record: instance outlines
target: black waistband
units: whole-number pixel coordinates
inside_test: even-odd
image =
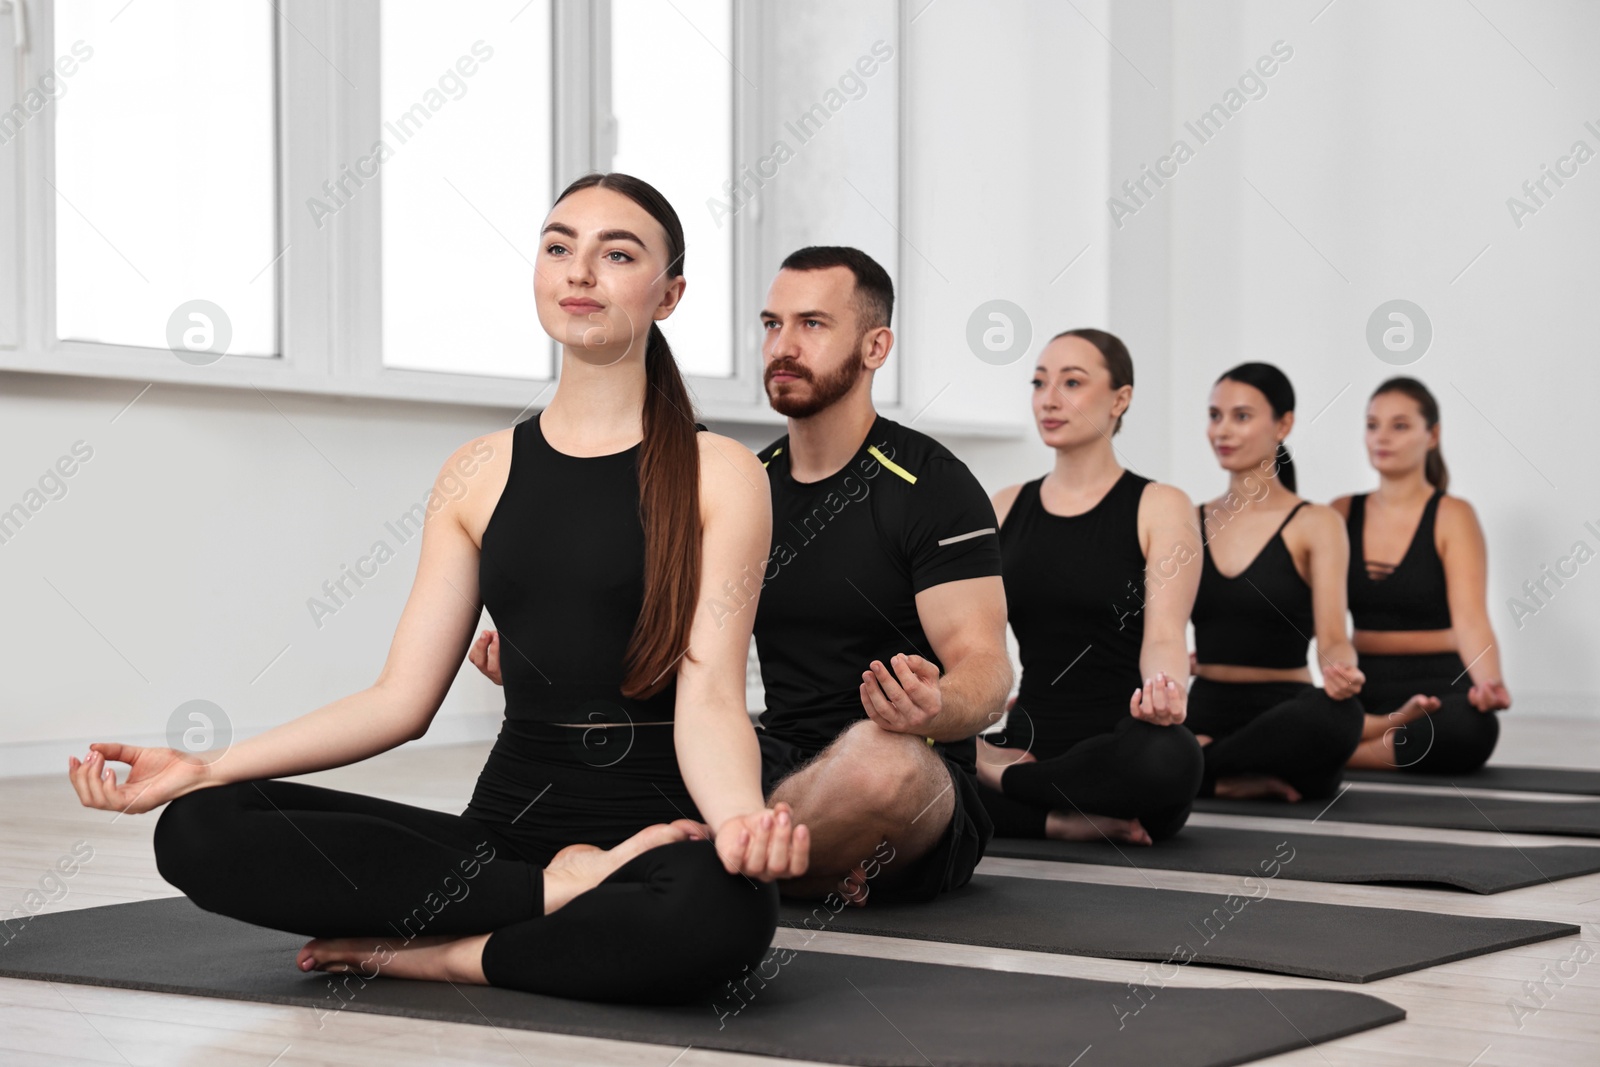
[[[636,700],[621,696],[614,686],[601,685],[589,686],[566,685],[559,687],[537,687],[531,692],[507,693],[505,716],[508,722],[594,726],[609,724],[644,724],[670,722],[674,717],[675,694],[669,689],[648,699]]]

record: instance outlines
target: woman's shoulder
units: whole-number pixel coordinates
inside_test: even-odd
[[[460,523],[478,543],[508,484],[515,427],[511,426],[475,437],[456,448],[442,463],[435,480],[429,513],[436,509],[454,509]]]
[[[1140,491],[1139,505],[1142,512],[1147,510],[1154,515],[1181,515],[1187,521],[1195,509],[1195,505],[1185,491],[1175,485],[1135,476],[1143,481]]]
[[[1475,510],[1469,502],[1459,496],[1443,495],[1439,500],[1436,518],[1436,535],[1443,539],[1449,539],[1453,535],[1481,535],[1481,525]]]
[[[467,494],[477,485],[497,481],[503,486],[513,448],[513,441],[516,425],[474,437],[458,447],[443,461],[436,484],[444,485],[452,480],[463,483]],[[451,497],[465,495],[458,492]]]
[[[1327,505],[1304,501],[1299,507],[1287,529],[1318,540],[1325,539],[1343,539],[1345,535],[1345,517],[1331,504]]]
[[[770,493],[767,471],[755,452],[735,438],[708,430],[700,430],[696,435],[699,456],[700,482],[703,493],[712,499],[727,498],[731,494],[741,494],[758,489],[764,494]]]
[[[1007,515],[1015,503],[1024,487],[1030,483],[1016,483],[999,489],[991,497],[991,503],[996,513],[997,520],[1003,524]]]

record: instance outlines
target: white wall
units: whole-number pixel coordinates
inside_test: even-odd
[[[1585,567],[1519,630],[1506,601],[1581,539],[1600,551],[1600,490],[1594,458],[1600,439],[1592,414],[1600,393],[1592,316],[1600,281],[1600,158],[1591,161],[1518,229],[1505,202],[1580,139],[1599,152],[1600,83],[1591,55],[1600,36],[1600,6],[1496,1],[1388,3],[1308,3],[1172,4],[1174,61],[1169,77],[1172,126],[1145,134],[1152,155],[1279,39],[1295,49],[1261,99],[1249,101],[1162,192],[1171,211],[1171,391],[1174,476],[1195,497],[1225,486],[1202,437],[1205,396],[1217,374],[1239,361],[1261,359],[1280,364],[1296,383],[1300,421],[1291,439],[1303,492],[1318,501],[1376,486],[1361,443],[1366,397],[1390,373],[1413,374],[1428,383],[1442,406],[1443,447],[1455,492],[1475,505],[1488,537],[1490,613],[1517,708],[1600,714],[1600,680],[1589,670],[1600,630],[1600,563]],[[1364,340],[1368,315],[1394,297],[1418,303],[1433,321],[1434,341],[1420,361],[1398,368],[1377,359]],[[1131,235],[1147,221],[1142,210],[1116,236]]]
[[[1028,359],[1001,368],[979,361],[965,346],[966,319],[984,299],[1008,298],[1029,314],[1036,342],[1068,326],[1105,325],[1128,338],[1138,365],[1137,401],[1117,445],[1131,466],[1203,496],[1223,484],[1202,442],[1203,403],[1211,379],[1235,361],[1267,358],[1289,371],[1303,399],[1295,444],[1303,487],[1317,500],[1371,485],[1360,444],[1362,399],[1390,369],[1365,348],[1364,321],[1378,302],[1403,295],[1426,308],[1437,330],[1432,350],[1412,368],[1438,391],[1446,413],[1445,450],[1461,492],[1479,508],[1491,542],[1490,606],[1519,708],[1600,710],[1600,684],[1586,669],[1600,626],[1600,564],[1584,568],[1519,632],[1504,600],[1582,537],[1600,549],[1600,495],[1593,469],[1600,432],[1586,415],[1600,393],[1584,312],[1594,305],[1600,160],[1590,163],[1517,231],[1504,200],[1581,137],[1600,150],[1597,76],[1585,57],[1600,34],[1600,10],[1480,0],[1479,7],[1561,89],[1554,89],[1468,5],[1337,3],[1309,23],[1320,4],[1016,3],[939,0],[911,26],[909,226],[901,263],[900,356],[923,363],[908,384],[919,427],[954,411],[1015,424],[1016,438],[944,438],[990,489],[1045,473],[1051,460],[1028,424]],[[403,543],[383,525],[423,499],[441,462],[460,442],[508,424],[533,397],[509,397],[503,410],[161,385],[0,373],[0,509],[11,506],[81,439],[94,453],[0,554],[0,773],[56,773],[92,739],[162,743],[171,711],[196,697],[221,705],[239,735],[269,727],[369,684],[380,669],[417,562],[417,538]],[[1295,54],[1147,206],[1114,228],[1105,201],[1280,38]],[[493,736],[499,692],[467,665],[424,744]],[[319,630],[305,602],[381,538],[398,554]],[[718,426],[759,448],[774,432]]]

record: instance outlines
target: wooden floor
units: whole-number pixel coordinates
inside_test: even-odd
[[[308,1009],[66,984],[0,979],[0,1064],[60,1067],[65,1064],[180,1065],[259,1067],[321,1064],[398,1065],[450,1064],[761,1065],[805,1062],[346,1012],[321,1020]],[[1405,888],[1354,886],[1275,880],[1270,893],[1279,898],[1582,923],[1582,939],[1595,956],[1519,1026],[1510,1001],[1530,1002],[1523,984],[1545,978],[1544,967],[1574,958],[1579,939],[1566,938],[1458,962],[1361,986],[1189,965],[1171,985],[1196,987],[1323,988],[1371,992],[1407,1010],[1404,1022],[1258,1062],[1271,1065],[1488,1067],[1492,1065],[1600,1064],[1600,874],[1489,896]],[[149,840],[157,815],[119,816],[80,807],[64,776],[0,780],[0,912],[8,912],[74,842],[88,840],[95,852],[51,911],[176,895],[156,873]],[[458,813],[487,752],[486,745],[399,749],[375,760],[299,779]],[[809,949],[1126,982],[1140,979],[1142,963],[821,933]],[[1508,716],[1496,762],[1600,768],[1600,722],[1518,715]],[[980,872],[1181,889],[1228,891],[1238,886],[1232,877],[986,858]],[[1347,825],[1330,817],[1313,824],[1295,822],[1294,831],[1466,842],[1503,847],[1561,843],[1596,844],[1593,840]],[[1273,820],[1200,815],[1192,824],[1270,828]],[[775,944],[798,946],[800,936],[780,929]]]

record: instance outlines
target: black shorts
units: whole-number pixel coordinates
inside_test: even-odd
[[[966,885],[993,835],[994,826],[979,796],[976,776],[939,752],[953,785],[954,806],[950,822],[934,847],[905,868],[868,883],[869,900],[897,902],[927,902],[940,894]],[[762,787],[764,797],[770,797],[778,783],[822,751],[797,746],[756,728],[762,757]]]

